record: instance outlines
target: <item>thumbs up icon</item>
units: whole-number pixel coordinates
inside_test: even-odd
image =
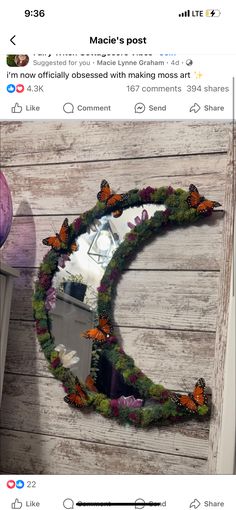
[[[14,103],[16,104],[11,108],[11,112],[14,113],[21,113],[22,111],[22,105],[21,107],[18,103]]]
[[[19,501],[17,497],[14,502],[11,504],[11,508],[14,510],[18,510],[22,508],[22,502]]]

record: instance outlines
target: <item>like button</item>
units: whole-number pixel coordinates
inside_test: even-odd
[[[22,508],[22,502],[19,501],[17,497],[15,500],[16,501],[11,504],[11,508],[14,510],[18,510]]]

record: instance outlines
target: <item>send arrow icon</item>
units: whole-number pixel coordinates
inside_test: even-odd
[[[194,103],[190,108],[190,110],[188,111],[196,113],[199,112],[199,111],[201,108],[199,104],[198,103]]]

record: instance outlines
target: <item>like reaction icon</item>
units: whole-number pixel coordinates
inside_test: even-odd
[[[19,501],[17,497],[14,502],[11,504],[11,508],[14,510],[20,510],[22,507],[22,502]]]
[[[18,489],[22,489],[24,486],[24,481],[22,480],[17,480],[16,483],[16,488]]]
[[[14,84],[8,84],[6,88],[7,90],[7,92],[11,93],[15,92],[16,87],[15,86]]]

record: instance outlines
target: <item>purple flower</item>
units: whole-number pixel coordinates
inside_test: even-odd
[[[163,390],[160,395],[159,399],[162,403],[163,402],[169,399],[170,397],[170,392],[167,390]]]
[[[110,280],[115,280],[119,277],[120,273],[119,274],[118,268],[117,270],[116,268],[112,270],[109,277]]]
[[[59,357],[56,357],[51,363],[51,367],[53,368],[57,368],[58,366],[58,364],[59,366],[61,362]]]
[[[143,188],[143,189],[139,191],[139,194],[141,198],[144,202],[147,202],[151,200],[151,196],[155,191],[155,189],[149,186],[147,188]]]
[[[51,279],[49,275],[43,273],[39,273],[39,277],[38,277],[40,285],[46,290],[50,287],[51,281]]]
[[[110,336],[106,339],[107,343],[112,344],[114,344],[118,342],[117,338],[114,336]]]
[[[74,220],[73,225],[74,228],[77,233],[80,229],[82,224],[82,221],[80,217],[78,217],[78,218]]]
[[[110,402],[111,407],[117,407],[118,406],[117,399],[112,399]]]
[[[134,233],[129,233],[127,237],[130,242],[132,242],[136,240],[137,239],[137,235]]]
[[[69,388],[65,385],[63,384],[61,385],[66,393],[69,393]]]
[[[101,283],[101,284],[97,289],[97,291],[101,293],[105,293],[107,291],[108,287],[105,283]]]
[[[167,208],[167,209],[164,210],[163,213],[162,213],[165,220],[166,221],[168,220],[171,213],[171,210]]]
[[[66,262],[71,260],[70,259],[70,258],[68,254],[64,254],[60,255],[60,256],[58,260],[58,264],[61,268],[65,268]]]
[[[113,415],[117,417],[118,415],[119,417],[119,411],[118,407],[113,407]]]
[[[47,311],[49,311],[54,308],[55,308],[56,304],[56,289],[52,287],[48,289],[46,295],[45,307]]]
[[[136,398],[132,395],[127,397],[123,396],[119,397],[117,400],[118,407],[123,407],[138,408],[142,407],[143,403],[143,400],[141,399],[134,399]]]
[[[133,412],[129,414],[129,417],[130,421],[135,422],[133,423],[138,423],[139,419],[138,415],[135,413]]]
[[[167,191],[167,195],[169,195],[173,194],[174,190],[172,187],[173,186],[168,186]]]
[[[46,333],[47,333],[47,328],[41,328],[40,326],[36,325],[36,330],[38,335],[42,335]]]
[[[129,380],[132,384],[136,382],[138,378],[138,375],[136,374],[131,375],[129,376]]]
[[[135,225],[133,223],[129,222],[127,224],[131,230],[132,229],[136,227],[135,226],[141,224],[142,222],[147,220],[149,218],[148,213],[146,209],[145,208],[142,212],[142,213],[141,217],[137,216],[134,219]]]

